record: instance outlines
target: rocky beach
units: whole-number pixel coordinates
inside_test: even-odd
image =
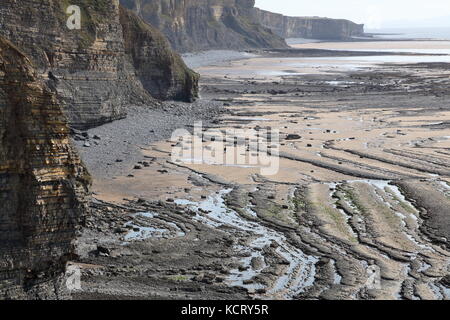
[[[364,32],[365,25],[345,19],[285,15],[257,8],[254,0],[74,0],[70,3],[53,0],[3,0],[0,4],[0,244],[0,300],[418,300],[450,300],[450,38],[411,38]]]
[[[143,130],[132,117],[122,121],[135,140],[124,141],[108,132],[107,126],[87,131],[90,137],[97,135],[102,139],[92,145],[93,152],[79,144],[81,154],[95,154],[103,163],[85,157],[88,168],[94,174],[95,214],[88,218],[87,227],[77,241],[85,288],[74,298],[210,299],[448,299],[448,267],[450,256],[448,244],[449,159],[448,94],[449,64],[427,62],[415,64],[359,61],[365,55],[383,60],[383,52],[322,51],[313,53],[301,51],[256,51],[244,53],[215,52],[208,63],[201,62],[205,53],[185,55],[185,62],[201,74],[200,104],[210,107],[184,118],[178,108],[161,111],[169,115],[175,125],[191,130],[195,121],[203,120],[205,130],[212,128],[223,132],[229,128],[258,129],[269,126],[280,130],[280,171],[274,176],[261,176],[259,167],[172,162],[171,153],[175,145],[168,132],[154,135],[141,134],[149,129],[159,131],[158,121]],[[103,165],[109,154],[103,152],[103,138],[114,140],[113,147],[117,150],[130,143],[137,148],[132,157],[122,156],[119,165],[111,159],[109,175],[103,175]],[[380,273],[380,286],[375,288],[368,286],[369,270]],[[400,48],[398,53],[389,53],[389,57],[418,58],[413,54],[406,57]],[[231,141],[226,141],[226,148],[239,148]],[[303,45],[321,48],[325,43]],[[424,55],[423,60],[440,56]]]

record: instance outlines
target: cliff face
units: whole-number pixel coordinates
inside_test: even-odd
[[[364,35],[364,25],[354,23],[348,20],[340,19],[335,19],[312,17],[290,17],[255,8],[253,12],[253,19],[271,30],[278,35],[284,38],[306,38],[330,40],[344,40],[352,37]]]
[[[9,298],[18,299],[61,298],[57,282],[59,276],[64,272],[66,262],[72,253],[71,243],[81,216],[86,210],[86,199],[89,182],[89,176],[70,143],[67,124],[62,108],[57,102],[55,95],[43,84],[31,66],[31,62],[19,50],[0,36],[0,299]]]
[[[191,102],[198,97],[198,85],[199,75],[187,68],[180,56],[172,51],[168,42],[160,32],[151,26],[147,24],[130,11],[121,7],[120,12],[120,21],[123,28],[125,43],[125,52],[130,56],[138,78],[146,90],[151,93],[153,97],[165,100],[171,99],[178,100],[183,100]]]
[[[119,0],[124,6],[134,11],[147,22],[163,32],[177,51],[186,52],[211,49],[238,49],[236,50],[259,48],[282,48],[287,46],[283,38],[307,38],[341,40],[364,34],[364,25],[359,25],[347,20],[310,17],[289,17],[255,8],[255,0]]]
[[[69,3],[81,7],[81,30],[70,30],[66,24],[69,17],[67,13],[68,1],[52,0],[20,0],[1,0],[0,5],[0,34],[12,41],[30,57],[44,78],[48,79],[50,86],[54,89],[65,106],[71,125],[78,128],[91,127],[126,116],[126,106],[130,104],[151,104],[153,100],[150,95],[161,96],[160,91],[167,90],[166,98],[175,97],[184,100],[191,100],[195,95],[180,84],[185,80],[183,72],[169,74],[164,84],[154,86],[169,86],[157,91],[145,90],[136,74],[131,57],[126,54],[125,42],[120,17],[119,0],[74,0]],[[147,67],[147,71],[161,73],[161,65],[154,63],[155,70]],[[175,63],[171,67],[176,66],[188,73],[188,69]],[[145,54],[146,48],[136,48]],[[146,83],[146,88],[153,88]],[[152,46],[157,47],[161,42]],[[148,37],[149,41],[155,38]],[[146,58],[148,62],[152,58]],[[138,74],[143,70],[137,70]],[[175,88],[170,86],[176,84]]]
[[[288,46],[283,39],[253,20],[254,0],[121,0],[122,5],[134,11],[147,22],[163,32],[177,51],[185,52],[210,49],[236,49],[240,50],[254,48],[280,48]]]

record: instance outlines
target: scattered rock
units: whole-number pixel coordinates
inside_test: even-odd
[[[118,227],[120,228],[117,228],[113,231],[117,234],[123,234],[128,232],[129,231],[125,228]]]
[[[97,250],[98,254],[102,256],[106,256],[106,257],[110,255],[111,253],[110,249],[102,246],[97,246]]]
[[[286,140],[297,140],[301,139],[301,136],[297,134],[288,134],[286,138]]]
[[[264,266],[264,261],[262,257],[256,257],[251,260],[251,265],[254,270],[261,270]]]
[[[247,266],[239,266],[238,270],[241,272],[246,271],[250,268]]]

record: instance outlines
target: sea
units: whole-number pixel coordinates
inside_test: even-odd
[[[309,39],[287,39],[287,43],[295,48],[312,48],[333,50],[356,51],[389,52],[396,52],[411,53],[411,55],[391,55],[387,54],[368,56],[364,55],[345,57],[340,56],[314,57],[308,57],[270,58],[244,53],[240,56],[236,56],[236,53],[224,51],[203,53],[210,58],[193,55],[194,57],[184,56],[185,60],[193,67],[202,68],[202,64],[197,62],[209,61],[216,55],[219,59],[212,65],[201,71],[205,74],[222,75],[233,77],[245,77],[250,75],[257,78],[291,76],[322,72],[328,73],[345,71],[368,70],[386,63],[392,64],[429,63],[435,62],[444,63],[450,63],[450,28],[387,29],[366,30],[367,33],[374,33],[373,41],[367,38],[363,41],[334,42],[330,41]],[[243,68],[232,67],[232,60],[241,60]],[[227,60],[226,56],[232,58]]]
[[[381,39],[392,39],[425,40],[450,40],[450,27],[440,28],[385,28],[381,29],[365,30],[368,34],[369,33],[375,34],[374,38]]]
[[[417,55],[407,55],[403,56],[395,55],[348,57],[338,57],[334,60],[341,61],[350,61],[360,63],[418,63],[441,62],[450,63],[450,27],[445,28],[391,28],[371,30],[365,30],[365,32],[373,35],[374,42],[331,42],[306,39],[289,39],[287,40],[290,45],[300,48],[305,45],[305,47],[335,50],[354,51],[398,52],[412,53]],[[318,62],[323,58],[317,58]],[[373,39],[363,38],[367,40]]]

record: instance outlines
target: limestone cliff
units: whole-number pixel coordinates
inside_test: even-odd
[[[41,81],[32,67],[29,59],[9,42],[0,36],[0,299],[23,299],[62,298],[57,283],[65,268],[66,263],[72,253],[72,242],[81,216],[86,210],[86,198],[90,178],[70,143],[68,126],[63,111],[54,94]]]
[[[143,21],[130,11],[121,7],[120,12],[120,19],[123,30],[125,42],[125,51],[131,58],[138,77],[145,89],[154,97],[165,100],[170,99],[190,101],[191,103],[198,95],[198,85],[199,75],[187,68],[181,57],[170,49],[170,45],[161,33],[153,27]]]
[[[69,17],[66,12],[70,2],[58,0],[1,0],[0,5],[0,33],[22,49],[32,60],[43,77],[48,79],[50,85],[57,93],[64,105],[71,125],[78,128],[91,127],[126,116],[126,107],[130,104],[152,104],[152,93],[157,97],[178,98],[182,100],[191,100],[195,94],[195,79],[192,79],[194,89],[190,90],[179,84],[186,82],[184,72],[189,72],[184,66],[173,63],[170,67],[159,64],[162,60],[151,52],[149,57],[142,57],[150,47],[156,48],[162,41],[150,46],[148,42],[158,37],[147,37],[147,42],[142,42],[147,48],[136,48],[141,56],[141,60],[146,60],[147,69],[135,70],[133,66],[136,62],[136,56],[133,61],[126,53],[125,42],[120,17],[119,0],[72,0],[69,5],[78,5],[81,10],[81,29],[70,30],[66,24]],[[145,88],[161,87],[158,91],[145,90],[136,73],[149,72],[160,73],[172,67],[176,67],[183,70],[167,74],[168,78],[153,86],[148,84],[153,79],[146,79]],[[166,53],[166,48],[161,48],[160,52]],[[161,95],[161,91],[167,91],[166,95]],[[157,57],[153,64],[148,62]]]
[[[173,48],[182,52],[211,49],[235,49],[240,50],[254,48],[281,48],[287,46],[284,40],[253,20],[254,0],[121,0],[122,5],[134,11],[147,22],[163,32],[171,43]]]
[[[305,38],[331,40],[344,40],[352,37],[364,35],[364,24],[357,24],[351,21],[342,19],[334,19],[315,17],[291,17],[255,8],[253,12],[253,19],[268,28],[278,35],[284,38]]]

